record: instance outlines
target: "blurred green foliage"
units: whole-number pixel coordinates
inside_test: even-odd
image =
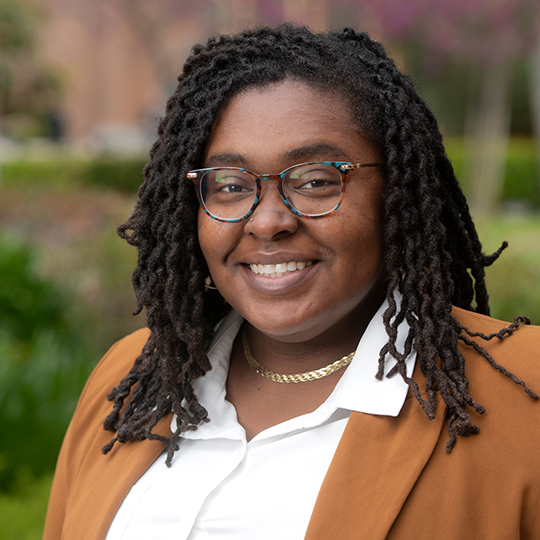
[[[144,159],[126,160],[105,159],[87,160],[67,159],[41,162],[23,161],[6,162],[2,166],[2,180],[6,185],[17,186],[35,186],[39,185],[60,188],[92,186],[109,188],[126,192],[136,193],[143,179],[142,172],[145,163]],[[540,194],[539,167],[535,144],[532,139],[513,139],[509,142],[502,201],[515,200],[523,200],[540,207]],[[458,178],[462,179],[464,152],[461,140],[449,138],[445,144]],[[467,194],[468,186],[465,184],[464,189]]]
[[[37,277],[32,268],[32,259],[30,250],[4,238],[0,243],[0,314],[2,312],[1,329],[4,333],[9,334],[13,342],[24,348],[18,356],[22,358],[29,352],[27,346],[33,343],[37,336],[51,328],[62,332],[66,331],[66,322],[63,318],[63,311],[66,301],[51,283]]]
[[[109,159],[79,160],[70,158],[53,161],[15,161],[2,164],[2,182],[7,185],[26,186],[34,186],[39,185],[57,188],[67,188],[89,186],[96,186],[136,193],[143,180],[142,170],[146,162],[142,160],[119,160]]]
[[[508,143],[507,156],[501,202],[516,201],[524,201],[536,207],[540,207],[540,164],[534,140],[527,138],[512,138]],[[445,142],[448,155],[451,160],[457,177],[461,182],[465,195],[469,194],[470,188],[463,174],[464,164],[469,148],[465,147],[461,139],[455,139],[449,138]]]
[[[0,48],[4,54],[16,54],[30,50],[34,47],[36,34],[37,15],[36,11],[31,9],[28,3],[12,0],[0,0]]]
[[[0,475],[0,490],[8,490],[24,477],[37,477],[53,470],[60,443],[83,385],[96,359],[96,354],[80,334],[76,322],[66,317],[66,309],[70,298],[55,283],[38,276],[34,269],[32,252],[30,248],[7,238],[0,238]]]
[[[524,215],[516,214],[496,217],[488,220],[477,222],[477,227],[485,252],[490,253],[498,249],[503,240],[508,240],[509,246],[492,266],[486,269],[486,281],[490,295],[491,315],[496,318],[511,322],[517,315],[525,315],[531,318],[533,324],[540,325],[540,214]]]
[[[0,493],[0,540],[41,540],[45,514],[52,478],[51,474],[35,480],[19,482],[10,495]]]
[[[31,0],[0,0],[0,113],[2,117],[2,133],[10,137],[19,138],[50,135],[50,117],[57,110],[61,91],[61,77],[58,69],[50,65],[40,56],[41,52],[38,43],[38,36],[46,13],[38,3]]]
[[[514,139],[510,145],[508,159],[506,165],[505,181],[503,189],[503,200],[519,200],[528,201],[540,207],[540,189],[538,156],[535,152],[535,148],[532,140],[526,139]]]
[[[480,105],[477,101],[484,72],[477,64],[471,63],[470,59],[448,58],[447,62],[426,65],[425,50],[417,45],[409,44],[404,49],[406,61],[405,68],[412,76],[422,96],[426,100],[433,111],[446,137],[451,136],[460,137],[464,134],[475,104]],[[511,71],[512,87],[509,106],[510,132],[513,136],[531,137],[534,133],[530,81],[531,72],[530,61],[527,57],[516,60]]]

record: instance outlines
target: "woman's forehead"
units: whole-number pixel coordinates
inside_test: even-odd
[[[279,155],[291,160],[291,163],[318,158],[352,161],[365,158],[365,139],[361,135],[347,99],[340,93],[325,91],[302,82],[286,80],[279,83],[248,89],[234,96],[224,108],[215,123],[206,149],[205,162],[207,166],[219,156],[232,155],[260,158],[270,154],[275,157]]]

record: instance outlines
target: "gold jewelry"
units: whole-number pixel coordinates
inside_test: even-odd
[[[316,370],[295,374],[280,374],[269,370],[257,362],[251,353],[247,339],[246,331],[244,326],[242,337],[242,341],[245,355],[248,363],[258,374],[275,382],[282,383],[295,383],[306,382],[323,378],[337,371],[351,363],[354,356],[355,352],[349,354],[327,366]]]
[[[205,289],[208,290],[217,290],[217,287],[213,286],[213,284],[211,276],[210,275],[206,277],[204,281],[205,281]]]

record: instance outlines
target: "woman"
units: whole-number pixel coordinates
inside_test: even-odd
[[[109,351],[88,382],[63,445],[51,497],[45,538],[131,539],[140,538],[352,538],[540,538],[540,469],[538,458],[540,408],[533,390],[540,388],[536,359],[540,333],[523,318],[510,325],[490,319],[483,271],[501,254],[484,255],[463,195],[446,156],[434,117],[379,44],[350,29],[318,35],[303,28],[285,25],[226,36],[195,46],[168,104],[133,215],[118,231],[140,253],[133,279],[140,309],[147,308],[148,329],[126,337]],[[521,396],[515,382],[531,397]],[[478,437],[456,439],[482,431]]]

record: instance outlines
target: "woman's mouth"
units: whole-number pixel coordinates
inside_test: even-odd
[[[301,270],[312,265],[315,261],[299,262],[292,261],[290,262],[286,262],[275,264],[250,264],[249,266],[252,272],[265,277],[274,278],[278,278],[296,271]]]

